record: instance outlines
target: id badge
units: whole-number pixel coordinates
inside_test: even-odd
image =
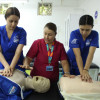
[[[53,71],[53,66],[52,66],[48,65],[50,66],[46,66],[46,71]]]

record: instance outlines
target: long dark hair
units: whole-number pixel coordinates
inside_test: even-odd
[[[20,19],[20,14],[19,10],[15,7],[9,7],[6,12],[5,14],[5,18],[6,20],[8,16],[9,17],[11,15],[15,15],[19,17]]]
[[[82,16],[81,16],[79,21],[79,25],[91,25],[93,28],[94,21],[92,16],[88,15],[84,15]]]

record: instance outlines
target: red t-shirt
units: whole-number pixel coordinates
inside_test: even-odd
[[[54,46],[53,55],[52,60],[50,65],[54,67],[53,68],[53,71],[46,71],[46,66],[47,66],[49,65],[48,63],[48,54],[46,46],[44,39],[39,39],[35,41],[34,41],[32,45],[27,54],[27,56],[33,59],[34,58],[35,58],[34,63],[34,67],[32,68],[34,68],[31,72],[31,76],[41,76],[49,78],[51,81],[58,81],[59,77],[59,72],[58,61],[65,60],[67,60],[67,57],[63,44],[57,41],[55,41]]]

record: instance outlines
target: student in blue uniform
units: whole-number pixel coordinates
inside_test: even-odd
[[[92,62],[93,58],[96,48],[99,48],[99,39],[98,32],[94,30],[92,30],[93,26],[93,17],[89,15],[84,15],[80,18],[79,23],[79,29],[72,31],[70,35],[69,46],[70,47],[67,53],[70,65],[70,74],[77,75],[81,75],[81,78],[83,81],[87,81],[91,82],[92,80],[88,72],[89,69]]]
[[[3,26],[0,26],[0,69],[4,69],[4,72],[3,70],[2,75],[6,76],[10,76],[12,75],[15,68],[19,69],[23,71],[24,71],[26,70],[22,68],[17,65],[21,65],[23,62],[24,57],[23,55],[23,51],[22,51],[25,44],[26,46],[26,31],[22,28],[17,26],[20,18],[20,14],[19,10],[15,7],[11,7],[9,8],[8,8],[5,14],[5,17],[7,24]]]

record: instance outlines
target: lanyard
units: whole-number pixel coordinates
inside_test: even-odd
[[[48,63],[50,64],[52,59],[54,47],[54,43],[53,41],[52,46],[50,51],[48,44],[46,44],[47,49],[48,53]]]

